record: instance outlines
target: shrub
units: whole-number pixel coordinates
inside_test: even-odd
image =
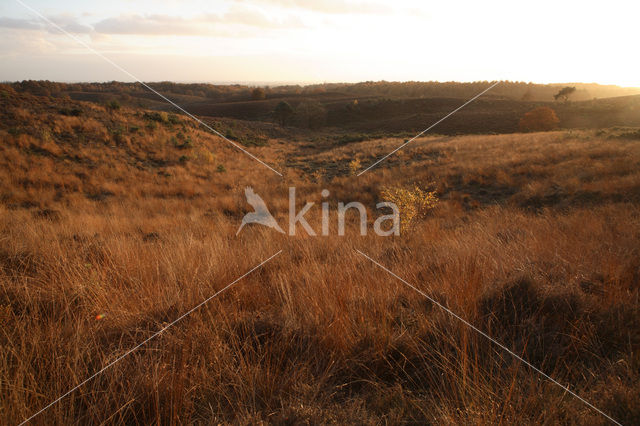
[[[232,141],[238,141],[239,138],[238,137],[234,132],[232,129],[227,129],[225,133],[225,138],[226,138]]]
[[[205,149],[201,149],[195,154],[197,159],[198,159],[202,162],[208,164],[212,164],[215,160],[216,159],[215,155],[211,152]]]
[[[217,169],[217,172],[221,173],[226,172],[226,169],[224,165],[220,164],[219,166],[218,164],[216,171]]]
[[[227,139],[232,141],[237,142],[245,146],[265,146],[269,139],[259,134],[255,134],[251,132],[246,132],[246,131],[241,134],[237,134],[230,128],[225,131],[224,135]]]
[[[239,141],[241,143],[245,146],[263,146],[267,145],[268,139],[269,138],[259,135],[247,135],[240,138]]]
[[[183,143],[178,147],[181,149],[188,149],[193,148],[193,143],[190,137],[191,136],[187,136]]]
[[[305,127],[311,129],[315,129],[321,127],[325,124],[327,115],[325,107],[317,101],[306,101],[301,103],[296,107],[295,116],[296,124],[301,127]]]
[[[173,125],[182,123],[179,117],[175,114],[172,113],[168,115],[167,119],[168,123],[172,124]]]
[[[360,159],[356,158],[349,162],[349,170],[352,175],[355,175],[361,168],[361,163]]]
[[[290,104],[285,101],[281,101],[275,108],[273,112],[275,119],[283,128],[287,123],[294,113],[294,111]]]
[[[124,131],[122,127],[121,126],[117,126],[111,129],[110,130],[110,131],[116,144],[121,144],[125,142]]]
[[[554,110],[548,107],[540,107],[526,113],[521,119],[518,126],[519,130],[524,132],[539,131],[548,131],[557,127],[559,123],[559,120]]]
[[[191,136],[184,137],[184,135],[178,134],[176,138],[176,136],[171,136],[169,139],[169,143],[176,148],[181,149],[188,149],[193,148],[193,143],[190,137]]]
[[[157,122],[166,123],[168,120],[166,113],[156,112],[146,112],[143,114],[143,118],[149,120]]]
[[[79,116],[82,114],[82,110],[78,107],[68,108],[60,108],[59,112],[61,115],[70,116]]]
[[[266,93],[264,89],[259,87],[254,89],[253,90],[251,96],[252,100],[262,100],[266,98]]]
[[[395,187],[383,187],[381,194],[383,200],[389,202],[395,203],[399,210],[401,219],[401,228],[405,229],[410,226],[413,221],[424,216],[437,205],[438,199],[435,191],[432,192],[424,191],[415,184],[413,188]]]
[[[112,101],[108,102],[106,106],[109,111],[115,111],[120,109],[121,107],[120,103],[116,100],[110,100]]]

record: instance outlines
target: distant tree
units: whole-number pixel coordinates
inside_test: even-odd
[[[533,95],[530,89],[526,89],[528,90],[522,95],[521,100],[524,101],[532,101],[533,99]]]
[[[255,88],[254,88],[251,94],[252,101],[253,100],[263,100],[266,98],[266,94],[264,89],[259,87]]]
[[[551,130],[557,127],[559,123],[559,120],[554,110],[548,107],[540,107],[526,113],[519,122],[519,130],[524,132],[541,131],[546,131]]]
[[[280,125],[284,127],[293,115],[294,111],[290,104],[285,101],[281,101],[276,106],[273,113],[276,120]]]
[[[327,112],[323,105],[315,101],[307,101],[299,104],[295,111],[295,120],[297,125],[311,129],[319,128],[325,124]]]
[[[576,91],[576,87],[572,87],[569,86],[562,88],[558,93],[554,95],[554,98],[557,102],[557,100],[561,99],[565,102],[567,102],[570,96]]]

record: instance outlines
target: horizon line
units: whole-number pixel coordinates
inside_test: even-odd
[[[540,82],[517,80],[475,80],[471,81],[451,80],[382,80],[336,81],[331,81],[277,80],[272,81],[266,80],[212,80],[208,81],[198,80],[149,80],[144,82],[151,84],[163,83],[186,84],[206,84],[228,86],[233,85],[265,87],[299,86],[304,87],[320,85],[352,85],[364,83],[434,83],[439,84],[452,83],[465,84],[498,82],[538,85],[546,86],[567,85],[591,85],[606,86],[630,89],[640,89],[640,86],[628,86],[617,84],[608,83],[568,81],[562,82]],[[134,84],[139,83],[136,81],[120,80],[59,80],[37,79],[26,79],[22,80],[1,80],[0,84],[11,84],[20,83],[24,81],[46,82],[68,84],[106,84],[111,83]]]

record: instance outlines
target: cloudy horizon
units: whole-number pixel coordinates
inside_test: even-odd
[[[137,77],[144,81],[291,83],[351,82],[371,80],[406,81],[455,81],[506,80],[545,83],[576,82],[640,86],[636,60],[630,45],[635,38],[633,15],[624,3],[610,2],[606,11],[591,5],[541,2],[534,7],[501,1],[486,3],[439,4],[427,7],[417,0],[386,3],[377,0],[316,2],[309,0],[224,0],[213,5],[200,0],[181,2],[173,0],[131,2],[124,0],[92,4],[76,0],[64,0],[54,3],[41,0],[21,0]],[[45,79],[56,81],[134,81],[128,76],[39,18],[15,0],[8,0],[0,6],[0,55],[4,65],[0,70],[0,81]]]

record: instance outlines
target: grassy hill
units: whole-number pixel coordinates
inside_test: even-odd
[[[37,424],[263,423],[276,424],[524,423],[605,424],[602,416],[531,370],[357,253],[363,252],[538,367],[623,424],[640,422],[640,142],[636,128],[609,128],[537,133],[434,135],[418,139],[361,177],[354,174],[403,143],[403,137],[353,138],[336,128],[316,131],[224,117],[210,118],[223,133],[231,132],[248,150],[283,173],[282,178],[181,115],[124,105],[117,109],[91,102],[35,95],[2,85],[0,101],[0,422],[7,425],[22,421],[281,249],[280,255],[35,418]],[[336,203],[361,200],[367,207],[370,229],[385,189],[416,188],[435,191],[440,202],[423,216],[403,226],[400,237],[359,236],[357,218],[347,215],[347,235],[336,237]],[[252,224],[235,236],[244,213],[252,211],[243,194],[249,185],[262,197],[283,228],[288,221],[288,188],[295,185],[299,210],[306,200],[317,203],[306,218],[319,233],[321,201],[331,203],[331,237],[310,237],[300,228],[294,237]],[[478,120],[491,106],[508,115],[513,100],[488,99],[468,112]],[[424,118],[455,103],[452,99],[424,101]],[[378,120],[402,101],[392,101],[366,113]],[[635,105],[635,97],[605,101],[613,110]],[[410,101],[396,118],[407,116],[414,105]]]
[[[180,84],[164,82],[150,85],[189,111],[200,116],[274,123],[273,111],[280,101],[287,101],[296,112],[289,122],[290,126],[304,129],[373,134],[377,132],[386,134],[417,133],[453,110],[489,86],[489,82],[460,83],[376,82],[353,84],[331,84],[304,86],[285,86],[262,89],[262,97],[254,98],[251,86],[220,86],[201,84]],[[640,89],[574,83],[576,91],[569,102],[555,102],[552,97],[564,85],[541,85],[504,81],[440,125],[436,131],[445,134],[493,133],[517,132],[519,119],[528,111],[541,106],[547,106],[556,110],[562,128],[597,128],[617,126],[640,126]],[[130,107],[156,109],[168,112],[176,112],[174,108],[139,83],[89,83],[67,84],[44,82],[22,82],[10,85],[19,92],[107,104],[113,100]]]

